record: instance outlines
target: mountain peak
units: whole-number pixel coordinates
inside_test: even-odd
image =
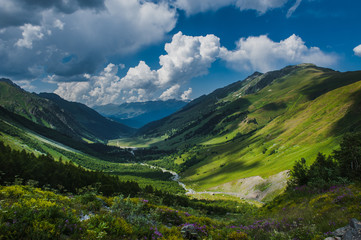
[[[0,78],[0,82],[3,82],[8,84],[19,89],[20,89],[22,88],[9,79],[5,78]]]
[[[42,93],[40,93],[37,95],[43,98],[55,100],[63,100],[60,96],[54,93],[40,92]]]

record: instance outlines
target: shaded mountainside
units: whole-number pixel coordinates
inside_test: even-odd
[[[274,71],[263,74],[256,73],[244,80],[215,91],[192,101],[181,110],[165,118],[147,125],[140,129],[138,133],[140,137],[147,138],[163,136],[163,140],[154,144],[158,147],[182,149],[179,154],[153,162],[159,165],[181,171],[184,182],[197,190],[217,189],[219,191],[225,190],[221,186],[234,186],[238,179],[256,176],[268,177],[291,168],[294,161],[304,157],[308,162],[313,161],[319,151],[329,154],[336,148],[342,135],[347,132],[361,131],[361,71],[349,72],[339,72],[309,64],[303,64],[295,66],[289,66],[278,71]]]
[[[130,134],[133,130],[133,129],[105,118],[91,109],[82,104],[69,102],[62,99],[54,94],[41,94],[39,95],[25,91],[7,79],[0,79],[0,106],[12,112],[20,115],[36,123],[59,131],[69,136],[79,139],[86,139],[90,141],[101,141],[119,137]]]
[[[52,93],[40,93],[39,96],[50,100],[60,106],[66,111],[70,113],[77,122],[94,135],[102,139],[112,139],[116,138],[120,136],[128,135],[133,132],[133,129],[114,121],[112,121],[104,117],[94,110],[90,108],[83,104],[74,102],[70,102],[63,99],[57,95]]]
[[[111,104],[104,105],[100,106],[95,106],[92,108],[104,116],[112,119],[116,121],[127,125],[131,127],[139,128],[150,122],[158,120],[167,116],[177,111],[186,105],[187,101],[183,101],[172,99],[173,100],[161,101],[136,102],[130,103],[124,103],[119,105]]]

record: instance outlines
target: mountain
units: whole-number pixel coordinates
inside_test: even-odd
[[[62,107],[66,112],[70,113],[73,118],[82,126],[86,129],[92,134],[102,139],[111,139],[118,138],[122,136],[128,135],[133,132],[133,129],[104,117],[94,110],[90,108],[83,104],[74,102],[70,102],[63,99],[59,96],[53,93],[40,93],[38,96],[51,101]]]
[[[361,71],[347,72],[340,72],[310,64],[302,64],[263,74],[256,73],[242,81],[237,82],[194,100],[188,104],[181,110],[163,119],[150,123],[139,129],[138,133],[139,139],[150,138],[162,139],[152,145],[166,149],[172,148],[180,150],[178,154],[164,158],[152,163],[168,168],[172,168],[182,172],[183,182],[197,190],[208,190],[228,192],[237,191],[241,183],[241,179],[258,176],[266,178],[292,168],[294,162],[302,158],[306,159],[308,163],[314,160],[319,151],[329,155],[338,145],[342,135],[348,132],[361,131]]]
[[[173,99],[172,100],[162,101],[154,101],[140,102],[124,103],[119,105],[111,104],[104,105],[100,106],[95,106],[92,108],[104,116],[112,119],[116,121],[127,125],[131,127],[137,128],[141,127],[150,122],[158,120],[167,116],[177,111],[186,105],[187,103],[186,101],[182,101]]]
[[[22,89],[8,79],[0,79],[0,106],[1,106],[9,111],[22,116],[38,124],[57,130],[62,133],[77,139],[81,139],[89,141],[103,141],[108,139],[117,138],[132,133],[134,130],[126,126],[103,117],[95,111],[82,104],[69,102],[54,94],[38,94],[30,93]]]

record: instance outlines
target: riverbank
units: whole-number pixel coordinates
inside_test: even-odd
[[[239,179],[235,181],[229,183],[223,184],[213,188],[208,191],[197,191],[189,187],[184,183],[180,181],[181,177],[175,172],[170,170],[155,166],[145,163],[141,163],[141,165],[146,166],[153,169],[158,169],[173,175],[172,180],[177,182],[186,192],[185,195],[196,195],[200,196],[205,195],[227,195],[238,198],[243,200],[247,200],[253,202],[255,201],[262,204],[266,201],[273,199],[276,195],[280,194],[285,188],[287,183],[288,171],[284,171],[278,174],[272,176],[266,179],[259,176],[252,177]]]

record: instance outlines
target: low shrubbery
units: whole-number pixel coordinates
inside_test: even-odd
[[[350,218],[359,218],[361,213],[361,189],[359,185],[332,187],[322,193],[310,193],[307,188],[297,188],[293,194],[287,193],[277,198],[272,202],[254,212],[245,212],[241,216],[237,214],[225,221],[227,215],[217,217],[223,221],[218,221],[211,217],[195,210],[191,213],[163,205],[155,204],[152,200],[119,196],[111,197],[102,196],[93,191],[88,191],[78,195],[64,195],[26,185],[0,186],[0,239],[220,239],[241,239],[273,240],[300,239],[298,240],[323,239],[330,235],[332,231],[347,224]]]

